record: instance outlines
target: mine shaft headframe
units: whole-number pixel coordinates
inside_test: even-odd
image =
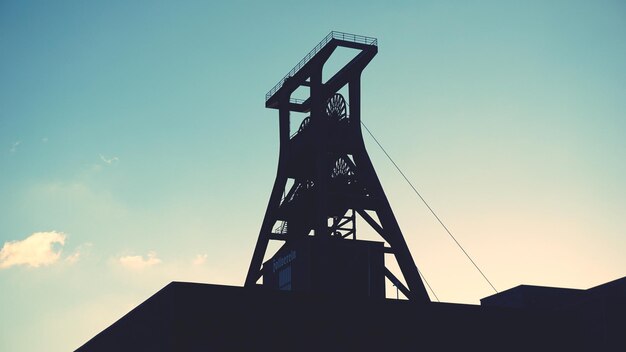
[[[360,83],[362,71],[378,52],[378,41],[374,38],[332,31],[265,95],[266,107],[279,110],[280,152],[276,178],[245,282],[245,286],[254,286],[261,277],[265,280],[262,267],[269,240],[284,241],[284,245],[275,256],[307,238],[325,239],[332,236],[341,242],[349,237],[359,243],[366,243],[356,239],[356,213],[389,245],[381,250],[395,257],[406,285],[385,267],[382,274],[411,300],[418,302],[430,302],[429,298],[399,226],[365,148],[360,123]],[[325,64],[339,46],[358,50],[355,56],[324,83],[322,73]],[[309,113],[294,135],[290,130],[290,112]],[[310,95],[305,99],[294,99],[290,96],[301,86],[309,87]],[[348,93],[347,101],[338,91],[347,86]],[[288,188],[288,180],[293,181]]]

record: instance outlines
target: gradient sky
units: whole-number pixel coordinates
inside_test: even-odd
[[[264,108],[264,94],[332,29],[379,38],[379,53],[363,74],[362,118],[500,291],[523,284],[586,288],[626,275],[626,6],[621,1],[487,1],[467,2],[419,1],[369,3],[364,1],[267,2],[49,1],[1,1],[0,6],[0,240],[0,351],[64,351],[76,348],[172,280],[242,285],[274,179],[278,155],[278,113]],[[472,303],[493,293],[369,137],[365,142],[418,266],[442,301]]]

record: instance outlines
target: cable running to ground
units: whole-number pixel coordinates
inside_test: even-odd
[[[437,215],[413,185],[410,181],[391,157],[368,128],[361,120],[362,125],[380,148],[398,171],[429,210],[461,250],[487,282],[497,294],[499,292],[490,281],[466,251],[456,239],[451,232]]]

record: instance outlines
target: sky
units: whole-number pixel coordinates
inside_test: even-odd
[[[1,1],[0,10],[0,351],[65,351],[75,349],[173,280],[242,286],[275,177],[278,155],[277,111],[264,108],[264,94],[332,29],[379,38],[379,52],[362,75],[362,119],[500,292],[521,284],[588,288],[626,275],[626,161],[626,5],[619,1],[343,1],[212,2],[208,1]],[[408,186],[368,135],[365,143],[416,263],[441,301],[474,304],[494,293]]]

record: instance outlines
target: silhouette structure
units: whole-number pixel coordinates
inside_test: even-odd
[[[266,107],[279,110],[280,152],[277,174],[245,283],[247,287],[253,286],[263,276],[263,285],[286,290],[335,293],[384,297],[384,277],[388,277],[410,300],[429,303],[429,298],[395,217],[365,148],[361,128],[361,73],[378,52],[377,40],[373,38],[332,31],[266,95]],[[356,49],[358,54],[324,83],[322,75],[325,65],[335,50],[340,47]],[[380,243],[357,240],[357,214],[383,238],[389,246],[384,248]],[[395,277],[384,265],[384,252],[395,256],[407,286]],[[285,241],[283,247],[262,267],[264,255],[270,240]],[[295,133],[290,132],[291,112],[308,113]],[[292,98],[292,94],[302,87],[308,88],[309,94],[303,99]],[[339,91],[345,87],[349,88],[347,100]],[[342,243],[346,241],[355,241],[361,243]]]
[[[244,287],[237,287],[175,282],[171,283],[80,347],[79,351],[242,351],[258,350],[281,351],[425,350],[446,351],[626,351],[626,277],[586,290],[580,290],[522,285],[483,299],[480,306],[430,302],[396,220],[364,147],[360,126],[360,75],[377,51],[377,39],[336,32],[332,32],[266,95],[266,106],[279,110],[280,139],[281,143],[278,172]],[[322,83],[322,68],[337,47],[357,48],[359,53],[327,81]],[[387,243],[357,240],[356,224],[357,214]],[[398,286],[410,300],[385,300],[384,283],[385,276]],[[406,287],[385,268],[384,254],[395,255],[406,283]],[[289,129],[291,112],[309,112],[294,135]],[[283,245],[266,263],[262,262],[270,240],[284,241]],[[291,94],[301,86],[311,89],[308,99],[292,99]],[[337,91],[348,86],[348,100]]]
[[[389,300],[365,297],[342,299],[332,295],[270,290],[259,287],[237,287],[175,282],[171,283],[79,348],[81,351],[384,351],[626,351],[626,277],[588,290],[579,290],[577,297],[555,295],[552,288],[527,289],[525,285],[504,292],[509,298],[497,303],[483,300],[482,306],[432,302],[423,305],[404,300]],[[534,302],[552,302],[544,305]],[[515,295],[523,298],[510,299]]]

